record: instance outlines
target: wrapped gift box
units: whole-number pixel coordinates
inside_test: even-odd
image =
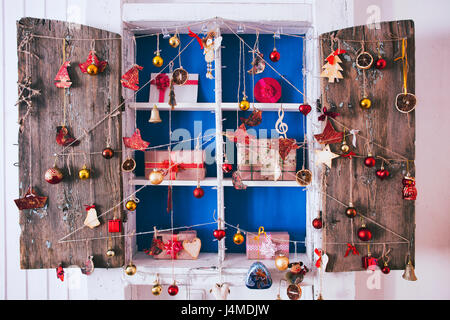
[[[198,88],[198,74],[189,74],[188,79],[184,85],[174,85],[175,98],[177,103],[193,102],[195,103],[197,102]],[[150,89],[149,102],[154,102],[167,103],[169,100],[170,87],[166,84],[171,82],[166,79],[163,81],[158,81],[165,84],[163,89],[158,89],[156,78],[157,76],[162,77],[168,77],[168,79],[171,79],[172,75],[171,73],[161,73],[159,76],[158,73],[151,73],[151,79],[155,79],[150,82]]]
[[[164,178],[166,180],[170,179],[175,180],[205,180],[206,170],[204,163],[205,159],[205,150],[178,150],[176,151],[170,151],[170,157],[171,167],[168,173]],[[162,169],[169,170],[169,151],[149,150],[151,151],[145,151],[145,176],[148,178],[153,169]]]
[[[296,168],[296,150],[294,149],[290,151],[285,160],[280,157],[278,149],[278,139],[256,139],[250,141],[250,144],[245,144],[237,143],[237,164],[243,180],[275,180],[278,171],[281,175],[278,180],[295,180]]]
[[[187,241],[190,242],[196,238],[197,238],[197,232],[194,230],[188,230],[186,231],[181,231],[177,233],[172,234],[171,232],[158,232],[156,236],[160,240],[161,240],[164,246],[162,252],[157,255],[152,255],[156,259],[167,259],[171,260],[173,255],[174,259],[181,260],[192,260],[197,259],[197,256],[191,254],[183,248],[183,241]],[[170,251],[173,246],[173,253]]]
[[[251,260],[255,260],[274,259],[276,253],[282,253],[289,257],[289,236],[288,232],[269,232],[263,233],[258,235],[258,232],[247,235],[246,244],[246,249],[247,259]]]

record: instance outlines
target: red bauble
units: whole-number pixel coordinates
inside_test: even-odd
[[[316,229],[321,229],[323,225],[322,220],[321,218],[315,218],[312,222],[313,227]]]
[[[270,55],[270,59],[272,62],[276,62],[280,60],[280,53],[274,48]]]
[[[224,163],[223,165],[222,163],[222,168],[224,173],[228,173],[232,171],[233,167],[232,165],[228,163]]]
[[[363,226],[362,227],[358,229],[357,234],[358,238],[363,241],[367,241],[371,240],[372,236],[372,233],[367,227]]]
[[[306,116],[312,109],[310,105],[308,104],[303,104],[299,106],[299,110],[302,114]]]
[[[375,67],[380,70],[385,68],[387,64],[386,60],[382,58],[379,58],[376,62]]]
[[[347,207],[346,211],[345,212],[346,216],[350,218],[354,218],[356,216],[357,212],[355,208],[353,207]]]
[[[55,167],[48,169],[45,173],[44,177],[46,182],[50,183],[51,184],[57,184],[63,180],[63,175],[59,168]]]
[[[103,158],[107,159],[111,159],[114,155],[114,152],[112,148],[108,147],[107,146],[104,150],[103,148],[102,154]]]
[[[168,294],[172,296],[174,296],[178,294],[179,290],[178,286],[176,284],[172,284],[172,285],[168,287]]]
[[[219,229],[215,229],[217,230],[214,230],[213,234],[216,239],[220,241],[221,239],[225,237],[225,230]]]
[[[381,270],[384,274],[389,274],[390,272],[390,268],[389,267],[385,265]]]
[[[376,171],[376,173],[377,177],[381,179],[382,180],[388,177],[390,173],[389,172],[389,171],[383,168],[381,169]]]
[[[374,157],[370,155],[368,156],[364,159],[364,164],[368,167],[374,167],[376,163],[376,161]]]
[[[194,197],[198,198],[202,198],[204,195],[204,190],[200,187],[198,187],[194,189],[193,193]]]

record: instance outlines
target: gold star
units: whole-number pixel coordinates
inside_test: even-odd
[[[321,150],[315,150],[316,158],[316,164],[320,164],[323,163],[331,169],[332,165],[332,159],[339,157],[340,155],[331,152],[329,145],[327,145]]]

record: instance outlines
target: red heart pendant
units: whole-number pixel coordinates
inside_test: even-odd
[[[299,106],[299,110],[302,114],[306,116],[312,109],[310,105],[306,104],[303,104]]]
[[[221,239],[225,237],[225,230],[219,229],[215,229],[217,230],[214,230],[213,234],[216,239],[220,241]]]
[[[389,175],[389,171],[385,169],[381,169],[376,171],[376,174],[378,178],[383,179],[387,178]]]
[[[222,166],[223,171],[224,173],[228,173],[232,171],[233,167],[232,165],[228,163],[224,163]]]

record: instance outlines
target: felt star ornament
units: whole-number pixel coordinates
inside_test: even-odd
[[[136,129],[132,136],[133,137],[123,137],[123,140],[126,147],[129,148],[137,150],[145,151],[147,147],[148,147],[150,143],[143,140],[141,136],[140,131],[139,129]]]
[[[342,141],[343,139],[344,133],[335,131],[330,121],[328,119],[327,122],[323,132],[320,134],[313,135],[320,144],[329,144],[338,143]]]
[[[337,158],[341,155],[339,155],[332,152],[331,151],[329,145],[327,145],[321,150],[315,150],[316,160],[316,164],[322,164],[322,163],[329,167],[331,170],[332,164],[332,159]]]

